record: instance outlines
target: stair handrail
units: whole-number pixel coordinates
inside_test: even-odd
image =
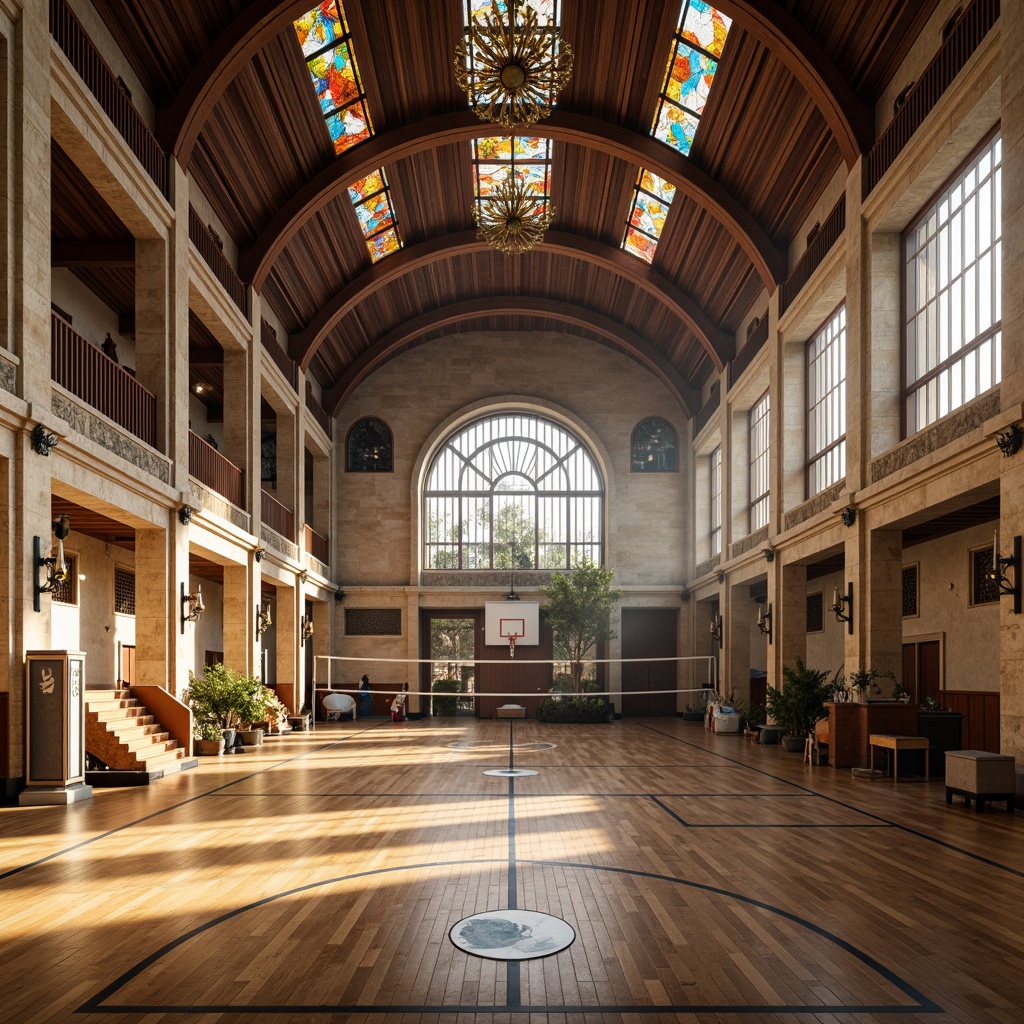
[[[183,747],[188,757],[193,757],[192,713],[190,708],[164,688],[154,684],[137,684],[130,687],[131,694],[150,711],[171,737]]]

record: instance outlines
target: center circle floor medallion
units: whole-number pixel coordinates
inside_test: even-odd
[[[518,777],[537,776],[539,772],[535,770],[514,768],[503,768],[501,769],[495,769],[485,770],[481,773],[486,776],[515,778]]]
[[[526,910],[511,909],[479,913],[460,920],[450,929],[449,938],[455,946],[467,953],[483,958],[505,961],[527,960],[550,956],[568,947],[576,937],[574,929],[564,920],[541,912]]]
[[[463,750],[471,750],[485,748],[501,748],[508,749],[508,742],[499,740],[477,740],[475,741],[459,741],[448,744],[448,749]],[[548,742],[533,741],[535,742],[513,743],[513,749],[518,752],[533,752],[555,748],[556,744]]]

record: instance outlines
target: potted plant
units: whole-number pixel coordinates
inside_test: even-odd
[[[738,702],[735,706],[744,721],[744,733],[749,736],[757,735],[757,726],[765,724],[767,715],[767,710],[764,704],[748,702]]]
[[[801,658],[797,656],[794,666],[785,666],[783,670],[784,684],[781,691],[769,686],[766,693],[767,712],[774,722],[784,730],[783,747],[791,752],[800,751],[806,738],[812,731],[816,722],[826,717],[825,702],[831,699],[834,687],[828,680],[829,672],[825,670],[816,670],[806,666]]]
[[[190,673],[189,687],[185,699],[193,713],[194,719],[201,726],[212,722],[221,730],[237,730],[241,725],[266,720],[266,702],[262,692],[266,689],[256,678],[236,671],[218,663],[206,668],[200,677]]]
[[[194,753],[198,756],[208,756],[222,754],[225,748],[225,737],[218,723],[211,721],[201,722],[194,717],[193,721]]]
[[[895,673],[880,671],[873,669],[860,669],[850,673],[849,680],[850,690],[855,694],[858,701],[863,702],[870,700],[872,694],[877,695],[882,693],[881,686],[875,681],[884,678],[895,680]]]

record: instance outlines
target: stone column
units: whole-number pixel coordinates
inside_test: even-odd
[[[1011,412],[1018,425],[1024,413],[1024,64],[1019,57],[1024,51],[1024,9],[1018,4],[1003,4],[1000,19],[1002,64],[1001,73],[1002,194],[1002,368],[1001,401],[1003,412]],[[1024,618],[1013,614],[1011,598],[1000,599],[1000,732],[1001,752],[1024,760]],[[1003,555],[1009,554],[1014,536],[1024,534],[1024,451],[1014,456],[1000,459],[1000,542]],[[1019,566],[1016,571],[1018,581],[1024,576]]]
[[[224,664],[235,670],[247,674],[256,674],[255,604],[257,600],[257,592],[253,579],[253,571],[248,566],[232,565],[224,568],[223,607],[223,624]]]
[[[751,633],[757,631],[755,607],[749,596],[749,583],[745,582],[737,586],[729,586],[727,593],[728,602],[724,619],[724,663],[722,669],[722,694],[734,695],[737,700],[749,700],[750,658]]]
[[[782,669],[785,664],[792,664],[797,656],[806,658],[807,588],[807,574],[805,565],[780,563],[780,558],[778,554],[768,569],[768,596],[773,606],[773,643],[768,648],[767,673],[767,684],[777,689],[781,688],[783,677]]]
[[[301,675],[302,665],[300,656],[299,627],[304,597],[299,587],[278,586],[276,606],[276,657],[277,691],[279,697],[293,712],[298,709],[296,702],[301,692]]]
[[[868,333],[870,292],[866,285],[869,278],[866,235],[860,212],[862,185],[862,157],[847,176],[845,203],[846,298],[846,488],[852,493],[862,489],[868,481],[867,476],[870,453],[871,420],[869,406],[871,398],[869,386],[871,348]]]
[[[864,668],[892,674],[895,679],[902,682],[902,531],[898,529],[882,529],[869,532],[869,558],[862,571],[864,596],[863,619],[867,633],[866,658]],[[879,682],[885,696],[890,696],[893,685],[891,680],[886,679]]]

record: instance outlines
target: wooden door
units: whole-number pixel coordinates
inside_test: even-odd
[[[633,717],[676,715],[677,701],[675,692],[659,693],[651,691],[674,691],[677,687],[677,661],[630,661],[625,659],[675,658],[678,653],[678,611],[674,609],[627,609],[622,609],[622,685],[623,689],[622,714]]]
[[[514,658],[510,658],[507,646],[483,646],[481,658],[497,664],[477,664],[477,715],[482,718],[494,718],[497,707],[509,703],[520,704],[527,708],[526,718],[535,718],[537,705],[548,695],[552,676],[553,639],[551,631],[542,615],[540,626],[539,644],[535,646],[517,645]],[[516,696],[499,696],[512,693]]]
[[[917,702],[921,703],[928,698],[939,700],[941,670],[940,663],[940,644],[938,640],[931,640],[918,644],[918,689]]]
[[[132,645],[121,645],[120,684],[121,688],[129,688],[136,684],[136,647]]]
[[[902,679],[903,685],[910,695],[910,703],[921,704],[921,699],[918,690],[917,643],[903,643],[902,648]]]

